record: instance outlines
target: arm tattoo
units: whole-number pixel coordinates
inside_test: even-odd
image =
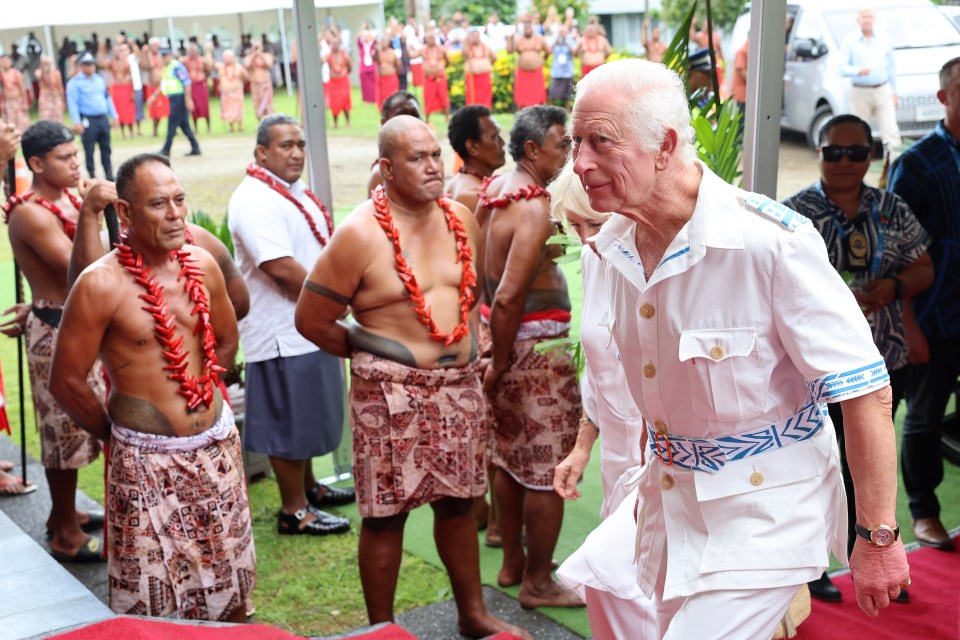
[[[373,355],[385,358],[416,369],[417,364],[413,355],[407,347],[400,342],[374,334],[364,329],[357,323],[349,323],[347,333],[347,341],[351,348],[367,352]]]
[[[228,253],[224,252],[218,256],[216,262],[224,277],[225,282],[242,276],[233,259]]]
[[[345,306],[349,305],[351,301],[348,297],[311,280],[307,279],[302,286],[307,290],[332,300],[337,303]]]

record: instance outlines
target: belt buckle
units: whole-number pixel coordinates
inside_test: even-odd
[[[673,466],[672,452],[668,435],[654,430],[654,441],[656,454],[661,463],[667,466]],[[661,447],[661,437],[664,443]],[[664,458],[664,452],[666,455],[666,461]]]

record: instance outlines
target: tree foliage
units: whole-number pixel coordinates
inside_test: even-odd
[[[711,3],[714,23],[716,27],[723,31],[729,31],[733,26],[737,18],[747,5],[747,0],[713,0]],[[663,0],[663,18],[666,23],[672,26],[680,24],[684,19],[690,8],[696,0]],[[698,24],[702,26],[706,21],[706,10],[702,8],[697,12]]]

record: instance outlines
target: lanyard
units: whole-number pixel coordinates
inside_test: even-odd
[[[952,138],[947,132],[941,120],[935,127],[935,133],[945,141],[949,147],[951,151],[958,170],[960,170],[960,146],[957,141]]]
[[[880,227],[880,216],[878,203],[875,198],[871,204],[871,216],[876,237],[876,246],[871,259],[870,270],[871,273],[879,273],[885,245],[885,236]],[[831,220],[841,240],[847,240],[848,234],[835,214]],[[825,200],[829,201],[822,188],[821,180],[816,182],[816,188],[820,196]],[[844,215],[841,210],[840,215]]]

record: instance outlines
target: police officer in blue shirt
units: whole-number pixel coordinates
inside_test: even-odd
[[[185,155],[190,156],[197,156],[201,155],[200,147],[191,129],[189,113],[194,110],[194,106],[189,88],[191,83],[188,71],[185,66],[173,57],[172,49],[168,47],[162,47],[159,52],[162,58],[163,66],[160,85],[160,91],[169,99],[170,107],[166,137],[165,142],[160,154],[169,157],[173,139],[178,128],[182,130],[191,144],[191,151]],[[154,100],[157,93],[153,93],[147,104]]]
[[[81,141],[84,148],[86,169],[91,179],[95,177],[94,146],[99,145],[102,166],[107,180],[114,181],[111,160],[111,126],[116,125],[117,113],[103,78],[96,71],[96,61],[93,55],[86,51],[78,60],[79,73],[69,80],[66,86],[66,96],[68,111],[74,124],[74,132],[81,135]]]

